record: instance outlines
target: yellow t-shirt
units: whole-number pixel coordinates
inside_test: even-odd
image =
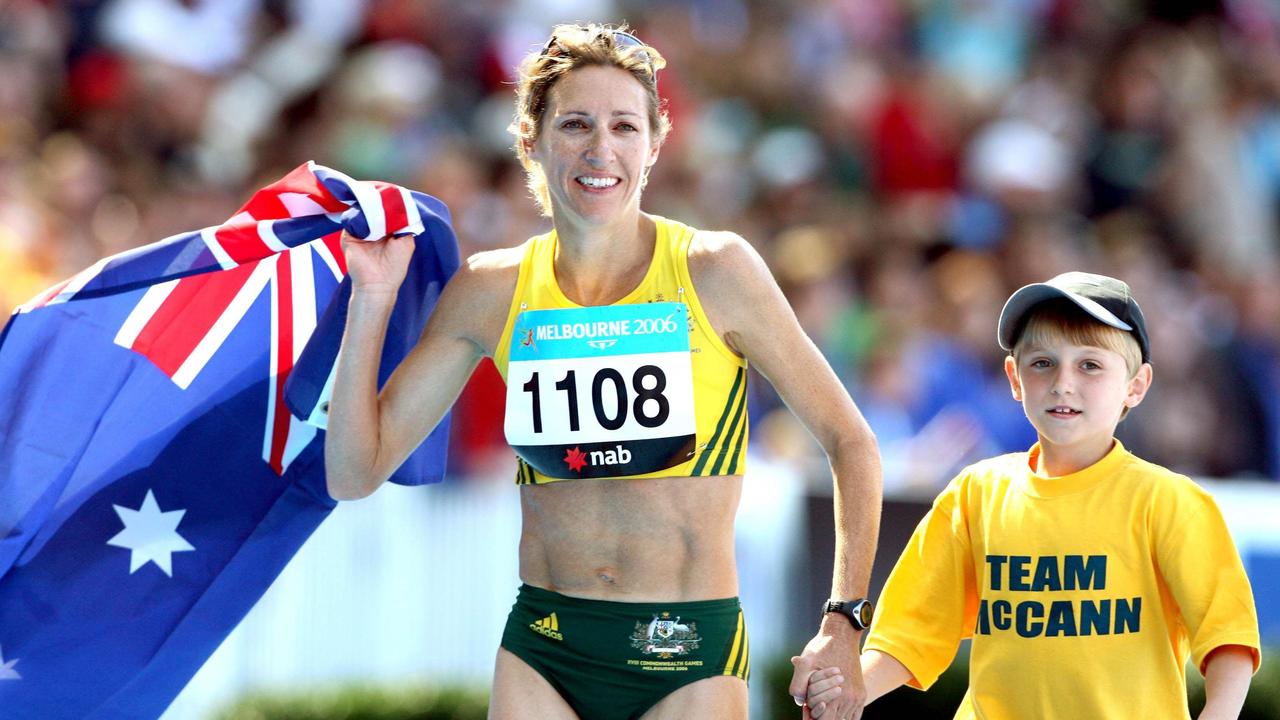
[[[950,663],[962,638],[972,637],[968,691],[955,717],[995,720],[1189,717],[1183,667],[1190,656],[1199,668],[1213,648],[1231,644],[1254,648],[1255,670],[1260,660],[1258,623],[1250,585],[1222,516],[1211,496],[1187,478],[1133,456],[1119,443],[1097,464],[1069,476],[1050,478],[1032,472],[1040,447],[979,462],[960,473],[940,495],[916,529],[883,590],[865,647],[885,652],[906,666],[914,677],[910,685],[927,689]]]
[[[746,362],[719,338],[706,317],[689,274],[687,252],[697,229],[654,215],[657,227],[654,254],[645,276],[636,288],[611,306],[585,308],[567,299],[556,281],[554,263],[557,240],[555,231],[528,239],[507,321],[493,360],[508,387],[506,413],[521,413],[520,439],[514,439],[512,416],[506,420],[506,436],[519,457],[516,481],[520,484],[538,484],[579,477],[615,478],[714,476],[743,474],[748,436]],[[513,385],[510,370],[515,357],[539,362],[539,377],[526,372]],[[678,327],[678,348],[658,336]],[[627,335],[596,334],[596,329],[622,328]],[[680,425],[682,430],[667,432],[654,424]],[[550,476],[536,468],[539,464],[555,473]],[[530,438],[546,444],[531,448]],[[660,335],[631,335],[656,330]],[[573,345],[571,350],[556,350],[559,345]],[[647,338],[662,340],[658,346],[647,342]],[[528,426],[529,415],[537,416],[533,426]]]

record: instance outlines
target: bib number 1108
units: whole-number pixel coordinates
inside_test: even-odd
[[[529,466],[548,478],[576,479],[646,475],[679,465],[690,457],[697,440],[693,364],[687,307],[677,301],[619,305],[523,310],[514,321],[509,347],[504,434],[509,444]]]
[[[606,430],[617,430],[626,423],[629,408],[636,422],[646,428],[655,428],[665,423],[670,413],[670,402],[663,393],[667,385],[667,379],[661,368],[655,365],[648,364],[637,367],[631,377],[630,386],[635,395],[634,400],[629,400],[626,380],[616,368],[606,367],[598,369],[591,379],[591,404],[597,423]],[[565,392],[570,432],[578,432],[580,427],[576,370],[568,370],[563,378],[554,384],[555,390]],[[534,433],[543,433],[539,374],[536,370],[522,386],[523,391],[532,396],[532,423]],[[606,391],[615,396],[612,415],[605,403]]]

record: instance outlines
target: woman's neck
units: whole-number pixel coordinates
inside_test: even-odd
[[[573,301],[583,305],[602,305],[617,301],[641,283],[652,261],[656,236],[656,224],[649,216],[638,213],[632,221],[600,227],[584,228],[555,222],[557,237],[555,263],[556,279],[562,292]]]

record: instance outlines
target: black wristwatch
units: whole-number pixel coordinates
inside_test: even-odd
[[[874,614],[874,605],[871,601],[864,599],[856,599],[854,600],[828,600],[823,607],[823,614],[838,613],[846,617],[855,629],[862,631],[869,628]]]

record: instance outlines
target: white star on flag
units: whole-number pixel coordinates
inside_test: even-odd
[[[107,544],[132,550],[130,575],[148,562],[153,562],[167,575],[172,578],[171,553],[195,549],[175,531],[185,513],[185,509],[162,512],[149,488],[141,508],[135,510],[112,504],[126,528],[109,540]]]
[[[16,680],[21,679],[21,675],[13,668],[19,660],[16,658],[7,662],[4,661],[2,647],[0,647],[0,680]]]

